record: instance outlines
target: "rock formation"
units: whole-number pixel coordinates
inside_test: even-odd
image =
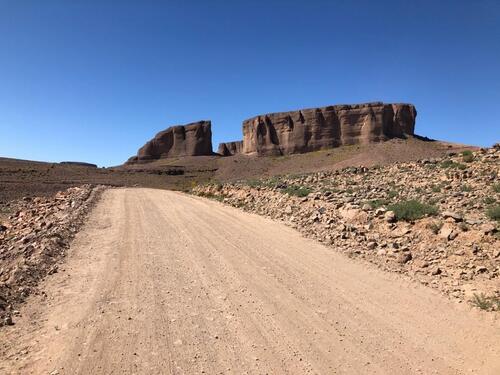
[[[155,137],[140,148],[137,155],[129,159],[127,163],[132,163],[148,161],[164,158],[183,156],[200,156],[213,154],[212,145],[211,121],[200,121],[182,126],[180,125],[170,127],[163,131],[158,133]]]
[[[243,153],[261,155],[280,155],[307,152],[335,147],[343,145],[362,144],[382,141],[396,137],[402,137],[407,134],[413,136],[416,114],[416,108],[410,104],[385,104],[381,102],[353,105],[339,105],[327,107],[261,115],[243,121]]]
[[[219,143],[218,154],[222,156],[231,156],[237,154],[246,154],[263,156],[302,153],[346,145],[371,143],[414,134],[415,119],[417,112],[412,104],[387,104],[380,102],[350,105],[339,105],[294,111],[264,114],[243,121],[243,141]],[[127,163],[137,163],[172,157],[212,155],[211,121],[200,121],[183,126],[173,126],[159,133],[139,150],[137,155],[129,159]]]
[[[243,141],[231,141],[233,142],[228,142],[220,143],[218,148],[218,152],[217,153],[222,156],[230,156],[238,154],[241,154],[243,147]]]

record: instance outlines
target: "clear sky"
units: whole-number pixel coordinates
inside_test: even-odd
[[[74,160],[91,162],[106,166],[120,164],[156,133],[172,124],[181,124],[204,119],[212,120],[213,143],[241,139],[241,120],[257,114],[335,104],[373,101],[410,102],[416,105],[418,112],[416,132],[433,138],[485,146],[500,141],[500,0],[337,1],[303,0],[230,1],[76,0],[0,0],[0,156],[51,161]]]

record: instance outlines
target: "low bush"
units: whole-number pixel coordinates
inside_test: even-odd
[[[466,165],[459,163],[453,161],[448,159],[448,160],[443,161],[440,165],[441,168],[450,169],[448,168],[453,168],[463,170],[467,168]]]
[[[371,200],[366,202],[372,209],[376,209],[389,204],[390,202],[389,200],[385,199],[374,199],[376,200]]]
[[[491,220],[499,221],[500,223],[500,206],[498,203],[497,205],[491,206],[491,207],[487,209],[486,214]]]
[[[480,294],[474,294],[474,295],[471,301],[470,301],[472,305],[479,308],[480,309],[488,311],[495,310],[500,310],[500,298],[495,296],[486,296],[486,295],[482,293]]]
[[[435,206],[420,202],[416,200],[407,200],[409,201],[404,201],[388,206],[387,209],[394,212],[397,220],[411,221],[422,218],[422,217],[435,215],[439,211]]]
[[[495,203],[497,201],[494,198],[490,197],[485,197],[483,201],[486,205],[490,205]]]
[[[474,158],[472,151],[468,150],[462,152],[462,160],[467,163],[473,162]]]
[[[291,196],[304,197],[305,197],[311,193],[311,189],[294,185],[291,185],[281,191]]]
[[[431,230],[434,234],[438,234],[443,225],[443,223],[441,222],[432,222],[427,225],[427,228]]]
[[[461,191],[464,192],[470,192],[472,191],[472,187],[469,185],[462,185],[461,187]]]

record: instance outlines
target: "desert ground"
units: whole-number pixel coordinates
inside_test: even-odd
[[[405,279],[353,261],[276,222],[204,199],[177,192],[131,188],[107,190],[73,243],[63,269],[44,283],[45,297],[32,296],[16,325],[2,330],[2,359],[0,369],[3,373],[46,374],[109,374],[280,373],[313,373],[382,374],[395,373],[450,374],[471,373],[494,374],[500,372],[500,325],[491,317],[455,304],[432,291]]]

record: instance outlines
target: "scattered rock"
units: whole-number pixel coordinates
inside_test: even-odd
[[[445,211],[442,213],[442,217],[446,219],[447,218],[452,218],[454,221],[459,222],[463,220],[463,217],[460,215],[454,212],[450,211]]]
[[[384,217],[385,221],[389,223],[392,223],[396,221],[396,215],[394,211],[387,211],[386,213],[385,211]]]
[[[34,198],[26,197],[16,202],[11,203],[15,210],[4,230],[0,231],[0,317],[5,324],[12,320],[11,316],[19,304],[28,296],[36,292],[38,282],[46,276],[57,272],[58,268],[57,264],[65,255],[70,242],[83,222],[83,218],[105,187],[95,187],[88,184],[58,192],[52,197],[38,197]]]

